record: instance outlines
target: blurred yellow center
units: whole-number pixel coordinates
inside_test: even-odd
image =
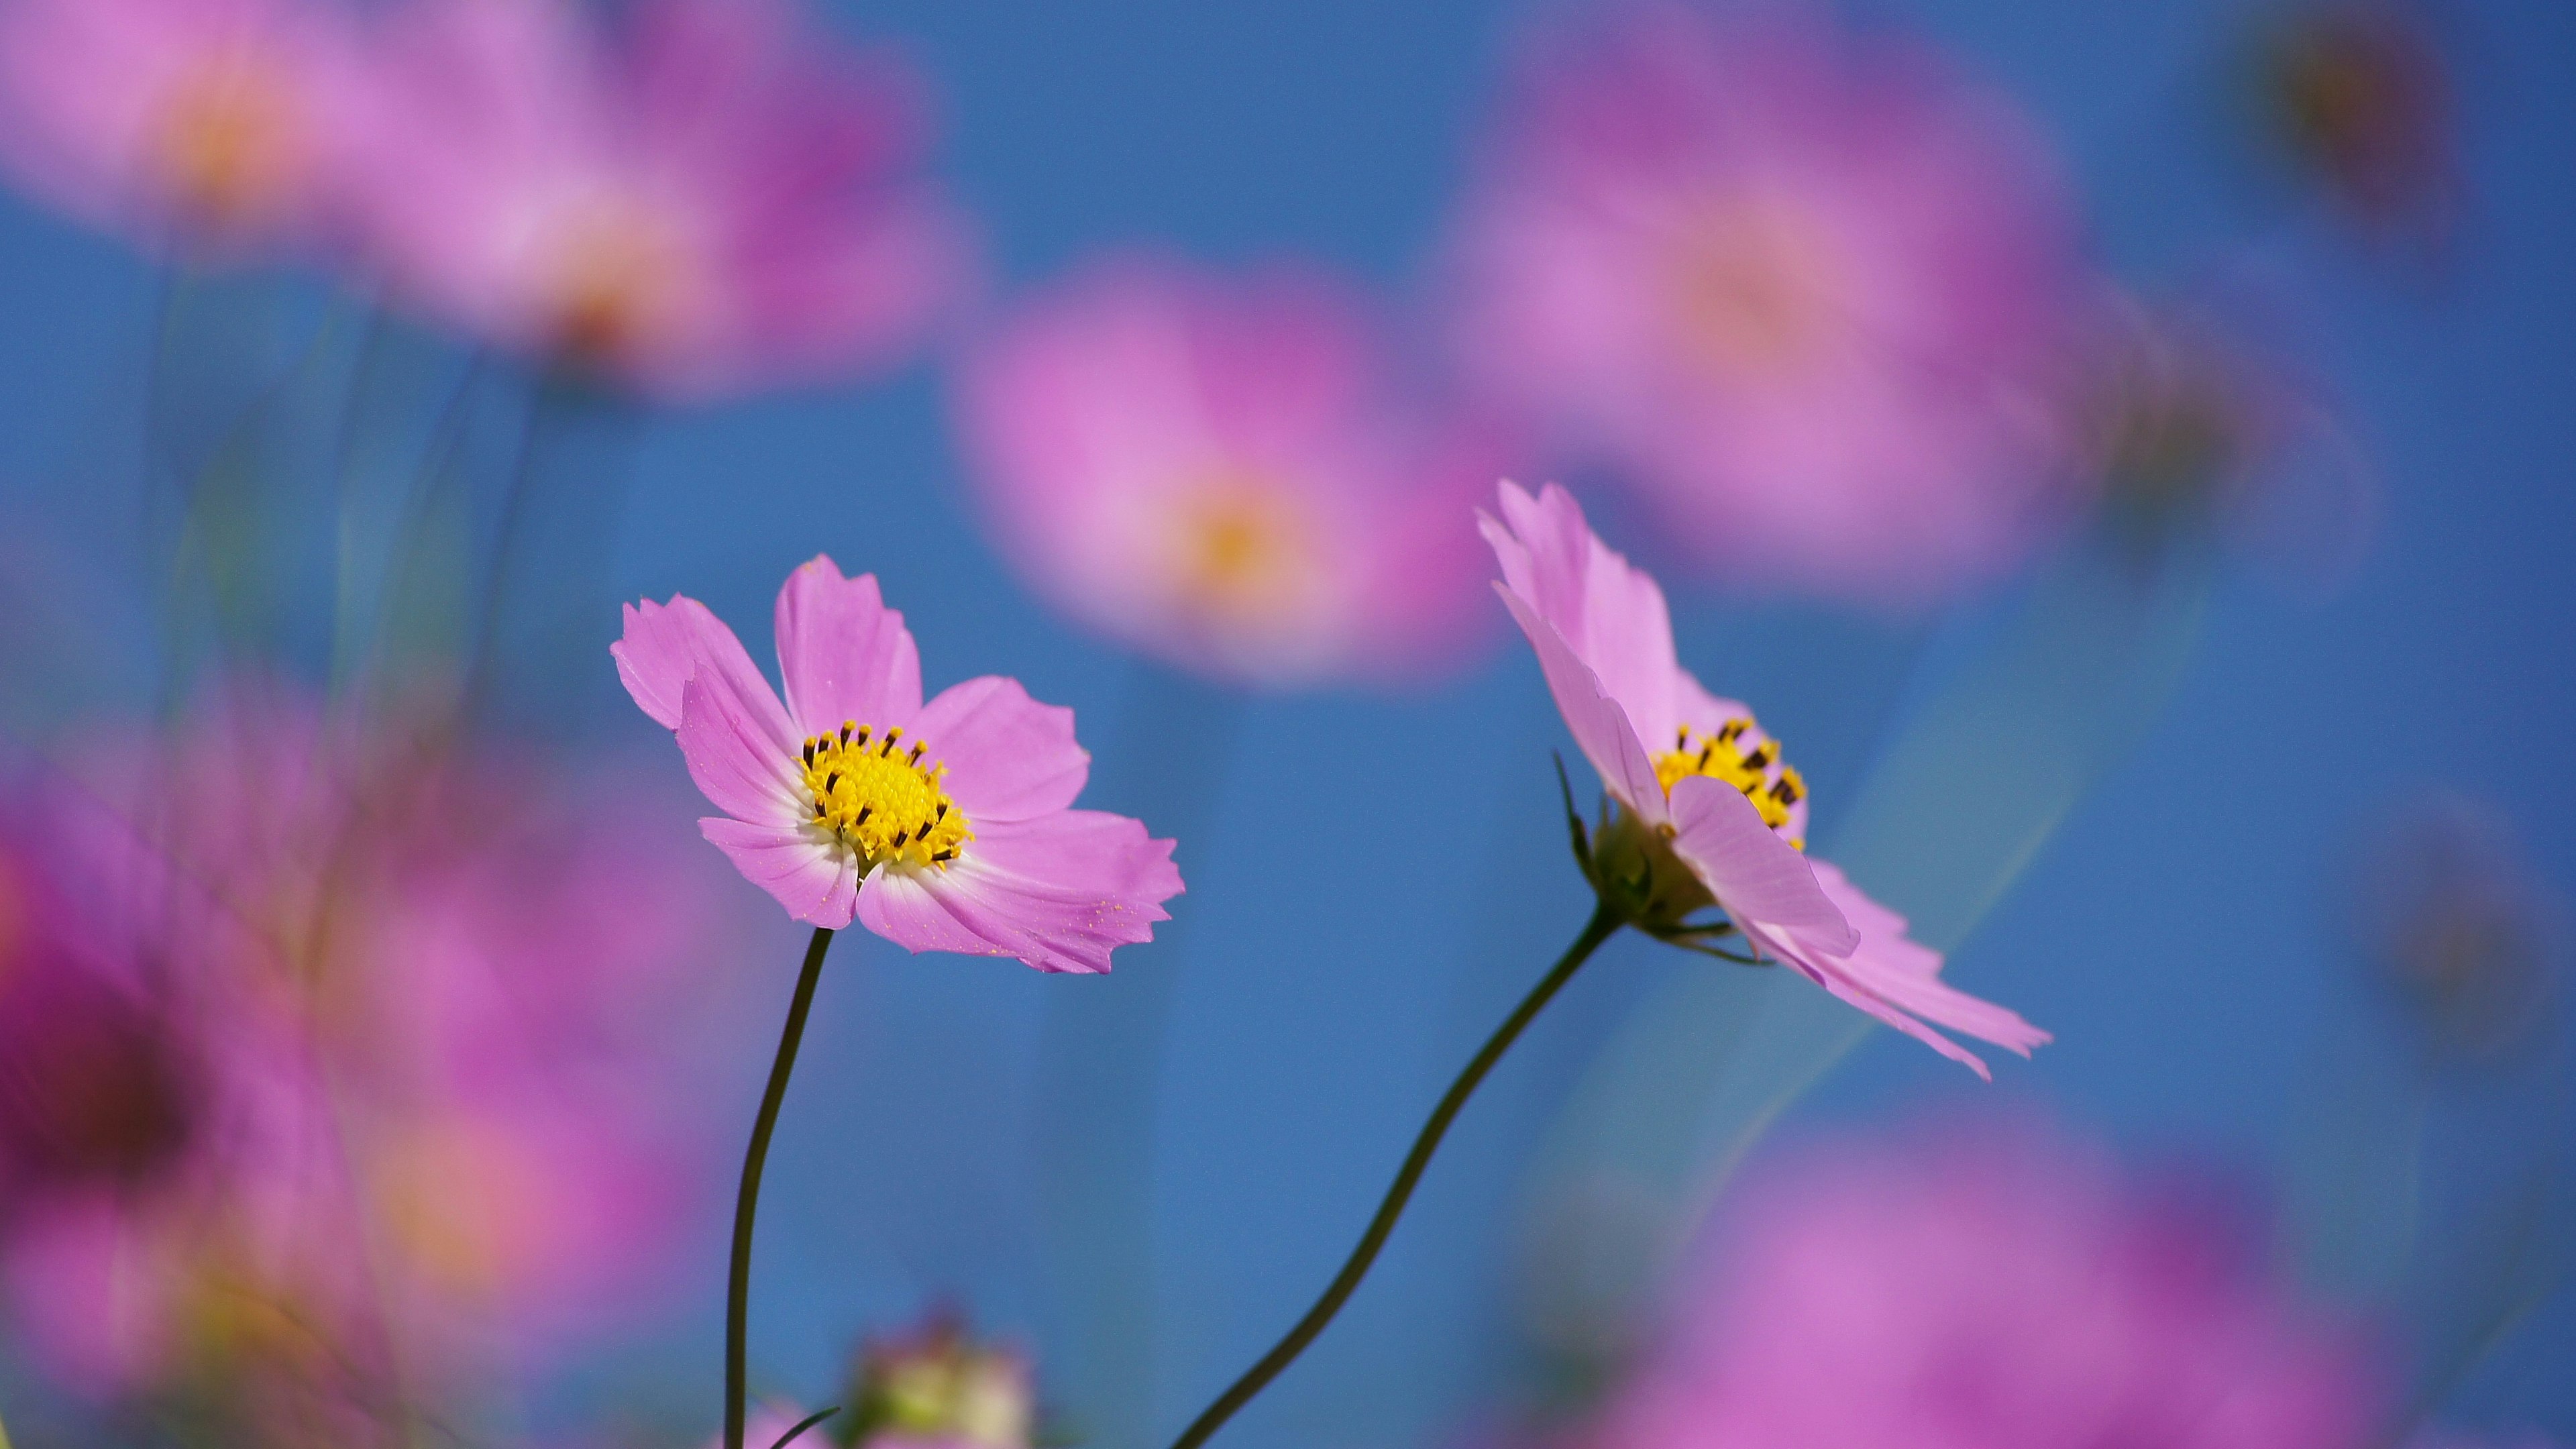
[[[219,223],[239,221],[273,203],[292,186],[300,121],[288,87],[266,75],[264,68],[236,57],[209,65],[176,81],[162,104],[153,154],[165,180],[185,208],[202,220]]]
[[[1273,488],[1254,481],[1227,479],[1187,492],[1173,505],[1168,540],[1172,570],[1181,598],[1205,613],[1227,621],[1251,621],[1283,615],[1299,601],[1312,552],[1301,515]]]
[[[1791,372],[1808,364],[1832,341],[1837,311],[1830,241],[1802,209],[1764,198],[1739,198],[1701,207],[1681,228],[1670,257],[1668,277],[1675,319],[1687,350],[1714,373],[1729,381],[1746,381]]]
[[[680,245],[652,208],[630,202],[599,198],[576,207],[558,222],[546,286],[550,314],[549,343],[559,356],[581,366],[606,368],[631,359],[648,344],[667,310],[681,274]]]
[[[1739,743],[1754,721],[1739,716],[1723,722],[1713,734],[1702,735],[1685,725],[1679,728],[1675,748],[1658,756],[1654,761],[1657,777],[1667,795],[1680,780],[1698,775],[1716,779],[1740,791],[1755,806],[1765,824],[1776,830],[1789,824],[1793,807],[1806,795],[1798,770],[1781,762],[1778,741],[1767,739],[1747,751]],[[1793,848],[1804,850],[1803,836],[1788,839]]]
[[[808,739],[802,747],[804,782],[813,806],[812,824],[830,831],[871,868],[880,863],[943,866],[956,859],[973,834],[966,818],[941,788],[945,764],[923,765],[924,745],[919,741],[903,747],[900,727],[883,731],[846,721],[839,732]]]

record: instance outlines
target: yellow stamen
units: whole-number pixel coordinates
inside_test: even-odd
[[[1713,733],[1702,735],[1685,725],[1679,728],[1674,748],[1655,758],[1656,775],[1667,795],[1680,780],[1697,775],[1718,780],[1742,792],[1774,831],[1789,825],[1793,808],[1807,792],[1797,769],[1782,762],[1779,742],[1768,738],[1748,750],[1737,744],[1754,722],[1750,718],[1738,717],[1725,720]],[[1803,850],[1805,841],[1802,836],[1787,839],[1793,848]]]
[[[922,762],[926,747],[918,740],[905,748],[900,727],[881,732],[848,720],[838,732],[807,739],[800,753],[805,785],[813,806],[812,824],[833,833],[871,868],[880,863],[946,867],[974,837],[968,821],[941,787],[946,765]]]

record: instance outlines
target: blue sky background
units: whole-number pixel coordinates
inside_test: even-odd
[[[1861,13],[1920,27],[2022,102],[2052,131],[2090,210],[2099,261],[2144,291],[2255,293],[2250,327],[2315,380],[2375,468],[2380,527],[2359,574],[2324,603],[2297,600],[2244,559],[2221,559],[2196,648],[2155,715],[1954,959],[1955,978],[2057,1032],[2035,1063],[2002,1062],[1992,1092],[1916,1046],[1876,1033],[1788,1121],[1887,1121],[1976,1102],[2028,1102],[2136,1148],[2275,1171],[2361,1017],[2334,934],[2335,870],[2380,811],[2413,789],[2453,786],[2501,806],[2547,881],[2576,886],[2576,571],[2576,166],[2576,9],[2554,0],[2465,0],[2434,11],[2455,68],[2470,219],[2439,278],[2376,258],[2269,174],[2232,123],[2228,46],[2254,11],[2222,2],[2072,6],[2045,0],[1891,0]],[[777,581],[815,551],[878,574],[918,635],[930,684],[999,671],[1076,710],[1098,761],[1091,804],[1186,821],[1184,928],[1134,973],[1175,981],[1154,1211],[1161,1390],[1148,1424],[1166,1436],[1297,1313],[1343,1252],[1440,1083],[1580,925],[1587,901],[1562,847],[1546,753],[1562,742],[1533,665],[1497,631],[1481,664],[1400,698],[1345,693],[1232,701],[1176,685],[1044,613],[981,545],[959,478],[935,367],[865,387],[643,421],[623,513],[591,519],[614,585],[592,600],[596,665],[555,680],[549,721],[622,746],[659,746],[618,694],[606,657],[616,598],[691,592],[761,645]],[[946,92],[947,169],[982,218],[1005,291],[1038,283],[1101,247],[1146,243],[1221,262],[1312,256],[1396,292],[1420,272],[1520,8],[1473,1],[945,3],[842,5],[851,25],[907,39]],[[774,1386],[817,1401],[853,1337],[945,1292],[1060,1358],[1081,1348],[1045,1266],[1030,1164],[1042,1015],[1068,983],[989,961],[905,956],[859,932],[839,944],[779,1144],[761,1248],[755,1356]],[[1229,1432],[1241,1449],[1415,1444],[1450,1430],[1509,1362],[1504,1270],[1538,1141],[1624,1016],[1700,964],[1631,940],[1614,943],[1480,1098],[1369,1287],[1327,1342]],[[0,209],[0,511],[26,548],[114,551],[131,508],[93,485],[144,345],[155,281],[140,261],[12,199]],[[2021,602],[2012,592],[1920,631],[1678,590],[1684,660],[1790,742],[1826,803],[1856,797],[1891,703],[1919,702]],[[2537,1312],[2454,1400],[2459,1419],[2576,1432],[2576,1309],[2563,1293]],[[718,1239],[710,1232],[702,1319],[594,1367],[568,1402],[672,1363],[646,1398],[711,1400]],[[784,1001],[800,934],[774,912],[745,910],[744,989]],[[2442,1115],[2437,1152],[2471,1171],[2508,1151],[2493,1103]],[[668,794],[639,798],[630,828],[691,832],[694,809]],[[749,1109],[763,1060],[745,1058],[732,1090]]]

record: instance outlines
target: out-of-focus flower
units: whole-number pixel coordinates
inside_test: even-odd
[[[918,170],[922,128],[912,75],[888,56],[849,52],[807,22],[791,0],[645,0],[617,41],[600,34],[579,7],[536,0],[414,0],[377,41],[371,84],[375,92],[347,183],[365,265],[379,272],[394,299],[490,343],[667,399],[693,399],[879,365],[902,354],[958,289],[966,266],[963,225]]]
[[[1570,447],[1607,459],[1658,503],[1680,540],[1741,585],[1897,604],[1931,598],[2008,567],[2072,507],[2080,482],[2056,386],[2081,290],[2069,210],[2031,133],[2002,102],[1963,83],[1922,46],[1892,37],[1847,35],[1774,16],[1717,23],[1680,7],[1644,4],[1534,50],[1464,213],[1458,245],[1460,346],[1478,377],[1555,424]]]
[[[150,245],[175,244],[201,257],[314,240],[359,82],[355,51],[336,8],[306,0],[13,0],[0,8],[0,161],[20,183],[87,221],[130,233]]]
[[[2253,78],[2265,113],[2293,159],[2307,169],[2350,216],[2377,239],[2406,235],[2438,247],[2455,220],[2461,186],[2454,150],[2451,85],[2438,45],[2410,6],[2390,0],[2304,0],[2271,21],[2259,40]]]
[[[2106,308],[2093,351],[2089,436],[2105,509],[2120,535],[2149,555],[2180,538],[2213,537],[2234,544],[2268,576],[2305,595],[2324,596],[2349,577],[2367,552],[2378,502],[2365,470],[2320,407],[2286,371],[2239,343],[2203,311],[2156,311],[2124,300]]]
[[[2471,1063],[2494,1061],[2547,1039],[2566,958],[2569,926],[2566,900],[2534,877],[2510,825],[2492,806],[2444,791],[2412,801],[2384,825],[2351,886],[2356,942],[2378,978],[2406,1008],[2435,1054]]]
[[[878,1449],[1030,1449],[1034,1437],[1035,1399],[1029,1362],[1019,1351],[974,1341],[955,1317],[940,1315],[909,1335],[867,1342],[859,1357],[852,1393],[854,1412],[835,1434],[843,1444]]]
[[[1099,265],[1030,304],[969,358],[960,389],[959,423],[991,530],[1035,586],[1062,609],[1121,641],[1194,669],[1271,684],[1407,670],[1453,658],[1471,630],[1484,565],[1461,519],[1505,459],[1503,438],[1484,422],[1439,420],[1403,396],[1358,295],[1323,276],[1283,273],[1233,281],[1167,263],[1132,259]]]
[[[470,1377],[519,1368],[654,1291],[707,1138],[673,1072],[673,1028],[693,1002],[704,912],[675,852],[597,827],[559,791],[484,755],[446,758],[325,726],[312,706],[237,688],[166,736],[101,729],[96,761],[75,762],[57,787],[10,797],[8,823],[21,839],[43,839],[49,884],[77,908],[47,911],[49,947],[12,947],[0,993],[0,1034],[12,1038],[20,964],[83,972],[80,991],[49,990],[103,1022],[0,1114],[0,1157],[18,1171],[0,1244],[10,1314],[60,1378],[94,1393],[150,1395],[256,1423],[265,1443],[330,1442],[344,1416],[376,1421]],[[0,1041],[10,1061],[34,1061],[50,1019],[33,1042]],[[93,1057],[126,1062],[124,1079],[81,1073]],[[64,1123],[88,1146],[64,1151]]]
[[[2129,1180],[2098,1156],[2031,1130],[1945,1128],[1899,1141],[1834,1143],[1777,1164],[1711,1225],[1703,1263],[1680,1278],[1669,1333],[1583,1439],[1589,1449],[2085,1449],[2118,1444],[2183,1449],[2360,1449],[2376,1426],[2375,1365],[2357,1336],[2309,1316],[2262,1276],[2244,1244],[2253,1237],[2206,1186]]]
[[[1809,806],[1804,782],[1744,704],[1712,696],[1677,663],[1666,602],[1657,583],[1595,537],[1572,497],[1551,484],[1535,499],[1508,481],[1499,490],[1501,518],[1479,515],[1505,576],[1497,589],[1533,647],[1569,729],[1620,808],[1591,839],[1589,866],[1597,886],[1650,934],[1692,934],[1691,914],[1714,905],[1761,955],[1787,963],[1840,999],[1988,1077],[1985,1063],[1933,1028],[1946,1026],[2025,1055],[2051,1037],[2004,1008],[1965,995],[1938,979],[1942,955],[1905,937],[1905,920],[1867,897],[1833,865],[1802,853]]]
[[[1137,820],[1070,807],[1088,777],[1089,756],[1075,740],[1071,710],[1037,704],[1014,679],[986,675],[951,687],[924,704],[917,648],[899,613],[885,607],[874,575],[846,578],[827,556],[795,569],[778,596],[775,630],[785,698],[770,686],[734,634],[701,603],[683,596],[626,607],[624,638],[611,648],[626,688],[646,714],[676,733],[693,779],[725,815],[702,819],[704,834],[797,919],[835,930],[857,921],[909,950],[1014,956],[1039,970],[1106,973],[1114,947],[1149,940],[1165,901],[1183,889],[1168,840],[1150,840]]]

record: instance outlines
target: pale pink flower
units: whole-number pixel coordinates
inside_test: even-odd
[[[1903,918],[1868,898],[1833,865],[1802,853],[1809,805],[1804,782],[1744,704],[1712,696],[1677,662],[1666,601],[1656,581],[1597,539],[1571,496],[1551,484],[1536,499],[1507,481],[1499,489],[1501,517],[1479,516],[1505,576],[1496,588],[1536,651],[1552,694],[1579,746],[1624,812],[1595,837],[1596,863],[1649,927],[1678,927],[1693,910],[1714,904],[1760,955],[1789,964],[1838,998],[1988,1077],[1985,1064],[1932,1027],[1946,1027],[2021,1053],[2052,1038],[2012,1012],[1958,992],[1939,979],[1942,955],[1906,937]]]
[[[813,26],[789,0],[645,0],[615,39],[602,34],[581,7],[544,0],[410,0],[376,44],[373,103],[346,183],[363,257],[397,301],[492,344],[668,399],[698,399],[773,383],[818,380],[892,361],[913,345],[958,286],[966,264],[962,224],[918,169],[923,142],[913,79],[892,57],[851,51]]]
[[[1015,1349],[975,1339],[955,1315],[941,1311],[907,1333],[887,1338],[871,1338],[862,1349],[850,1395],[855,1419],[845,1427],[858,1449],[1030,1449],[1037,1437],[1034,1377],[1028,1357]]]
[[[2069,509],[2078,478],[2054,388],[2080,287],[2069,210],[2030,131],[2003,103],[1957,79],[1926,47],[1894,37],[1852,35],[1778,14],[1720,22],[1677,5],[1632,5],[1533,48],[1465,207],[1456,248],[1459,348],[1475,376],[1554,424],[1565,448],[1605,460],[1657,504],[1683,546],[1721,569],[1729,584],[1900,604],[1931,598],[2009,567]]]
[[[1580,1442],[1598,1449],[2364,1449],[2378,1427],[2374,1353],[2360,1335],[2304,1309],[2262,1272],[2244,1212],[2205,1182],[2136,1180],[2099,1156],[2033,1129],[1940,1129],[1888,1142],[1831,1142],[1774,1165],[1710,1226],[1700,1262],[1680,1275],[1670,1329]]]
[[[1190,668],[1240,680],[1281,684],[1413,670],[1455,658],[1470,638],[1484,565],[1458,518],[1505,461],[1495,429],[1470,419],[1440,419],[1402,391],[1361,296],[1330,278],[1288,270],[1231,279],[1164,262],[1131,259],[1100,264],[1024,307],[969,357],[960,386],[958,425],[990,531],[1036,589],[1068,614],[1122,642]]]
[[[334,7],[305,0],[12,0],[0,8],[0,162],[19,183],[90,223],[127,232],[150,246],[174,243],[199,256],[313,241],[358,82],[354,49]]]
[[[777,599],[775,630],[785,698],[773,690],[732,632],[701,603],[685,597],[626,607],[624,638],[611,648],[627,690],[651,718],[675,731],[694,781],[725,814],[701,820],[705,835],[799,920],[836,930],[856,921],[910,950],[1013,956],[1040,970],[1106,973],[1114,947],[1149,940],[1165,901],[1183,889],[1167,840],[1151,840],[1135,819],[1069,808],[1088,777],[1089,756],[1075,740],[1071,710],[1036,704],[1017,681],[993,675],[966,680],[924,703],[917,648],[900,614],[885,607],[874,575],[846,578],[827,556],[794,570]]]

